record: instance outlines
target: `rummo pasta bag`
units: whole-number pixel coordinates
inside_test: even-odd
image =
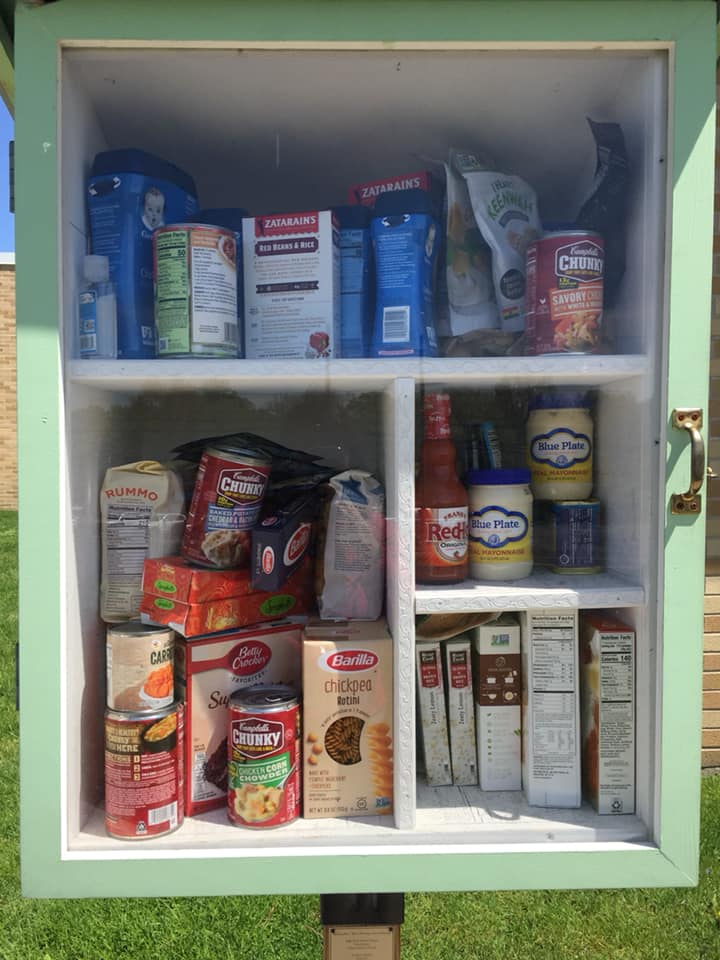
[[[100,493],[101,531],[101,618],[108,623],[120,622],[139,616],[142,587],[143,564],[149,550],[153,528],[167,520],[171,521],[167,529],[172,532],[177,527],[178,536],[182,536],[182,524],[177,525],[175,521],[183,516],[185,504],[182,480],[175,471],[156,461],[141,461],[107,469]],[[164,545],[169,553],[177,552],[180,544],[167,541]]]
[[[376,620],[383,612],[385,555],[385,497],[383,485],[369,473],[361,470],[348,470],[330,479],[320,527],[316,573],[316,592],[320,616],[324,619],[349,619]]]

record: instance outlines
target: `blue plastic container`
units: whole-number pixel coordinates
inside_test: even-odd
[[[110,279],[115,285],[117,299],[118,357],[128,359],[143,359],[156,357],[154,314],[152,237],[154,229],[167,223],[187,222],[197,210],[197,193],[193,179],[174,165],[141,150],[123,149],[100,153],[95,157],[87,183],[87,195],[92,253],[109,257]]]

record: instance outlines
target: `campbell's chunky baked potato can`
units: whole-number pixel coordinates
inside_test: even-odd
[[[206,567],[229,568],[250,565],[251,531],[259,516],[266,490],[271,464],[270,460],[251,450],[225,445],[205,449],[201,458],[182,544],[182,555],[189,561]]]

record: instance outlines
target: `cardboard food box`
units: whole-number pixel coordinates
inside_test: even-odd
[[[453,780],[449,744],[445,694],[443,678],[442,649],[439,640],[422,640],[418,638],[416,642],[416,667],[419,732],[424,764],[426,782],[430,786],[452,785]]]
[[[146,559],[144,563],[142,585],[142,592],[147,595],[165,597],[180,603],[196,604],[225,598],[246,595],[254,591],[249,570],[245,568],[241,569],[204,569],[191,564],[181,556]]]
[[[177,638],[175,650],[176,696],[185,702],[185,809],[189,816],[220,807],[227,802],[227,706],[229,698],[237,689],[250,685],[282,683],[299,688],[301,669],[301,626],[285,621],[191,639]]]
[[[393,790],[393,643],[384,618],[374,621],[312,621],[305,627],[302,646],[303,726],[303,804],[305,818],[378,815],[392,813]]]
[[[615,616],[602,612],[584,614],[581,619],[582,644],[581,649],[581,705],[583,793],[600,814],[630,814],[635,812],[635,631]]]
[[[522,784],[528,804],[535,806],[573,808],[581,805],[578,634],[578,611],[535,611],[522,614],[521,633],[522,661]]]
[[[239,628],[289,615],[296,616],[309,614],[314,609],[314,595],[312,577],[312,563],[310,557],[306,558],[278,591],[248,592],[202,602],[181,602],[164,595],[143,594],[141,602],[141,618],[143,622],[169,626],[183,637],[195,637],[232,628]],[[250,572],[246,570],[243,574],[249,583]]]
[[[325,210],[263,216],[243,219],[243,252],[246,356],[251,359],[330,358],[340,356],[341,273],[338,228],[332,212]]]
[[[299,497],[260,520],[252,531],[251,561],[252,583],[254,589],[271,591],[279,589],[310,549],[313,541],[313,522],[318,506],[318,496],[314,493]]]
[[[473,660],[479,779],[480,787],[487,791],[520,790],[522,785],[521,766],[521,679],[520,626],[516,617],[510,614],[503,614],[494,622],[479,626],[473,632]]]
[[[474,707],[471,644],[470,637],[466,635],[443,641],[445,691],[447,706],[448,728],[453,785],[476,785],[478,781],[475,714]]]
[[[429,192],[437,192],[439,185],[437,181],[429,170],[416,172],[353,185],[348,188],[348,203],[372,207],[379,196],[384,193],[412,189],[419,189]]]

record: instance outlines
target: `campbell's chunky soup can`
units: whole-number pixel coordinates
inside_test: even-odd
[[[221,568],[230,568],[250,565],[251,531],[258,518],[265,495],[271,462],[249,450],[226,446],[208,447],[202,454],[182,542],[182,554],[187,560],[205,566]]]
[[[273,827],[286,824],[298,818],[300,813],[300,773],[298,767],[300,724],[299,700],[294,688],[284,685],[255,686],[236,691],[231,697],[228,706],[228,817],[233,824],[250,827]]]
[[[113,710],[136,712],[150,712],[170,705],[174,699],[174,632],[166,627],[145,625],[138,621],[108,627],[106,638],[107,707]]]
[[[149,714],[127,713],[107,709],[105,715],[105,826],[109,835],[118,839],[139,840],[170,833],[182,824],[184,816],[183,788],[184,784],[183,757],[184,725],[184,708],[179,702]]]
[[[583,231],[549,232],[528,246],[526,264],[526,332],[528,353],[535,355],[551,353],[599,353],[603,311],[604,245],[601,235]]]

